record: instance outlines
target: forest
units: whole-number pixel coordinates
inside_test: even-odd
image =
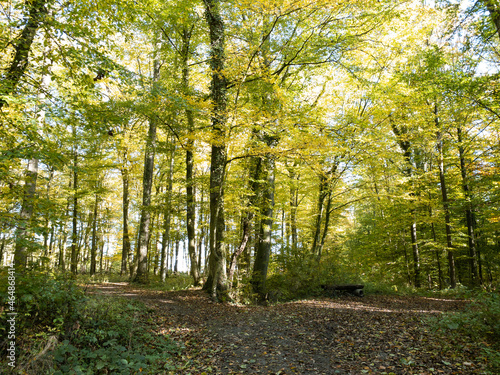
[[[208,362],[197,368],[184,365],[199,354],[180,333],[161,334],[156,293],[168,292],[187,316],[189,297],[204,301],[206,320],[236,313],[235,306],[284,309],[288,302],[331,297],[324,291],[333,285],[364,284],[367,304],[378,303],[372,293],[392,307],[398,294],[416,306],[427,298],[450,298],[433,308],[445,313],[439,329],[474,344],[476,363],[465,358],[458,369],[450,358],[438,360],[445,368],[421,364],[408,353],[393,369],[385,362],[376,368],[309,369],[291,366],[285,370],[269,365],[269,374],[433,373],[493,373],[500,368],[500,19],[499,0],[151,0],[129,1],[0,0],[0,296],[1,366],[18,374],[172,374],[251,373],[252,358],[232,369]],[[144,333],[131,340],[134,324],[144,324]],[[350,307],[360,299],[340,296]],[[452,357],[466,354],[456,343]],[[264,318],[257,316],[262,331],[268,333]],[[223,349],[212,357],[221,362]]]

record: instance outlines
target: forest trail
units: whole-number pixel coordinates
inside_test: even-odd
[[[91,293],[101,293],[139,299],[150,308],[159,332],[167,334],[185,347],[178,359],[179,369],[172,374],[307,374],[483,374],[486,363],[478,350],[464,338],[458,339],[446,338],[438,332],[432,332],[422,319],[446,312],[462,310],[466,305],[466,301],[413,297],[370,295],[363,297],[320,298],[286,303],[270,306],[243,306],[213,303],[203,291],[196,289],[181,291],[156,291],[143,289],[126,283],[107,283],[88,288]]]

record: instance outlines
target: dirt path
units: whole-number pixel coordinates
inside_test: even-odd
[[[179,361],[183,366],[175,374],[392,374],[484,374],[485,363],[478,350],[464,338],[460,340],[445,338],[435,332],[429,332],[422,320],[426,317],[464,308],[465,302],[461,301],[415,297],[373,296],[331,299],[318,299],[294,302],[269,307],[255,306],[240,306],[212,303],[205,293],[199,290],[164,292],[144,290],[122,283],[99,285],[96,292],[138,298],[155,311],[159,330],[169,334],[173,339],[184,344],[185,349]]]

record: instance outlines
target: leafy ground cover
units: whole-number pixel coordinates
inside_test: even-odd
[[[149,374],[159,374],[175,367],[172,363],[172,356],[180,352],[183,348],[166,335],[160,333],[161,327],[155,324],[156,312],[143,304],[140,300],[127,298],[123,296],[110,296],[92,293],[85,293],[85,289],[78,286],[74,280],[66,275],[56,275],[36,273],[31,273],[18,277],[16,285],[17,298],[14,305],[17,314],[13,331],[11,323],[7,324],[7,304],[6,283],[0,283],[0,327],[0,374],[47,375],[55,375],[136,374],[147,368]],[[14,367],[7,355],[11,356],[14,351]],[[5,275],[0,275],[0,281],[5,281]]]
[[[369,295],[363,298],[350,297],[310,299],[269,306],[244,306],[213,303],[202,290],[164,291],[148,290],[124,283],[109,283],[91,287],[91,293],[121,296],[140,300],[151,310],[158,332],[168,336],[185,348],[172,359],[176,370],[164,370],[164,374],[387,374],[486,374],[488,363],[479,344],[465,333],[450,335],[448,330],[436,329],[437,325],[429,323],[429,318],[440,321],[444,312],[461,312],[467,307],[468,301],[438,298]]]

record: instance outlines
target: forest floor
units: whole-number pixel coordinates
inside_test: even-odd
[[[151,309],[151,315],[159,333],[167,334],[184,348],[175,360],[178,369],[170,374],[288,374],[478,374],[485,373],[486,362],[478,347],[468,341],[467,337],[454,337],[433,328],[427,321],[428,317],[441,316],[443,312],[461,311],[468,303],[460,300],[402,296],[369,295],[364,297],[317,298],[267,306],[247,306],[213,303],[205,292],[198,289],[179,291],[157,291],[144,289],[125,283],[108,283],[94,286],[89,291],[139,299]]]

